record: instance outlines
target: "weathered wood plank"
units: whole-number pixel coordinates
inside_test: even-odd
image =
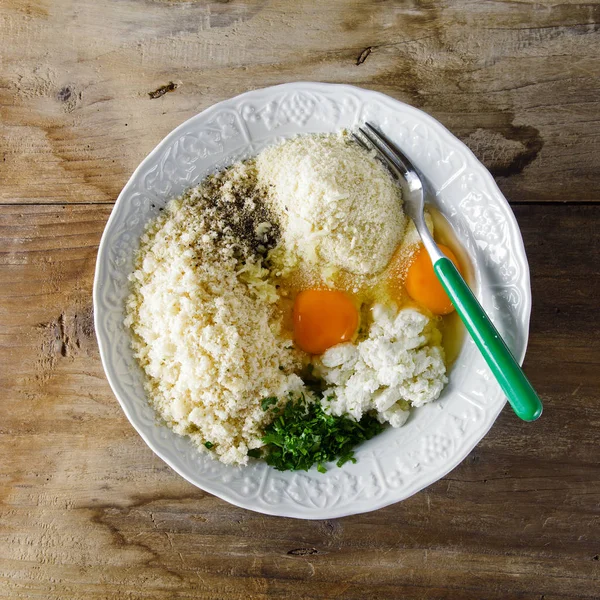
[[[220,100],[250,89],[293,80],[344,82],[378,90],[430,112],[468,144],[499,179],[501,187],[512,201],[587,201],[600,199],[600,130],[598,126],[600,57],[599,2],[475,2],[471,0],[433,2],[349,1],[291,3],[280,0],[218,2],[162,0],[53,0],[5,0],[0,8],[2,28],[0,78],[0,181],[0,203],[49,203],[113,202],[134,168],[166,133],[194,114]],[[148,94],[173,81],[177,88],[154,99]]]
[[[279,0],[215,2],[176,0],[30,0],[4,0],[0,12],[0,205],[0,513],[0,598],[104,598],[377,598],[528,599],[597,598],[600,585],[600,470],[598,466],[600,353],[597,313],[600,215],[597,206],[563,206],[558,203],[600,201],[599,56],[600,2],[437,2],[349,1],[290,3]],[[125,419],[104,378],[93,334],[91,286],[98,241],[114,200],[135,166],[168,131],[203,108],[245,90],[293,80],[344,82],[378,90],[430,112],[467,143],[496,176],[501,187],[515,206],[531,264],[534,307],[526,369],[545,402],[544,416],[534,424],[519,423],[506,409],[483,441],[452,474],[409,500],[373,513],[333,521],[305,522],[264,516],[239,509],[187,484],[151,453]],[[149,97],[172,81],[172,90]]]
[[[238,509],[189,485],[153,455],[125,419],[104,378],[92,330],[90,297],[96,249],[111,206],[0,206],[0,383],[3,411],[0,440],[0,474],[0,598],[218,598],[226,600],[254,598],[450,598],[454,600],[524,598],[596,598],[599,583],[600,475],[597,458],[600,418],[597,396],[600,358],[597,317],[598,279],[592,271],[598,263],[600,214],[596,206],[528,205],[515,207],[532,267],[534,310],[526,369],[545,401],[545,415],[535,424],[521,423],[506,409],[488,435],[463,463],[447,477],[409,500],[376,512],[332,521],[305,522],[265,516]]]

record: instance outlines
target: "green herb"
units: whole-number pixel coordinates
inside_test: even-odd
[[[275,397],[267,397],[262,399],[261,404],[262,410],[265,411],[271,406],[277,403],[279,398]]]
[[[257,458],[257,459],[261,458],[262,454],[261,449],[257,448],[256,449],[252,449],[248,450],[248,456],[252,458]]]
[[[315,396],[320,396],[322,393],[324,388],[324,384],[323,380],[316,376],[314,372],[314,366],[310,363],[305,369],[302,378],[305,385]]]
[[[354,464],[356,463],[356,459],[353,454],[353,452],[351,452],[339,458],[336,464],[338,467],[342,467],[345,463],[350,461]]]
[[[323,464],[338,458],[337,465],[341,466],[349,461],[355,462],[353,448],[360,443],[373,437],[382,431],[383,427],[374,416],[367,415],[357,422],[345,416],[338,417],[326,414],[319,402],[308,402],[303,395],[298,401],[289,400],[273,421],[266,429],[262,440],[266,445],[265,461],[278,470],[308,470],[316,463],[318,472],[327,472]]]
[[[207,440],[204,444],[204,446],[208,449],[210,449],[214,447],[214,444],[212,442],[208,441]]]

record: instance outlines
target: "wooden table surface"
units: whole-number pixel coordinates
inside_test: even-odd
[[[155,0],[0,0],[0,597],[58,599],[176,598],[215,599],[309,598],[501,599],[600,598],[600,347],[599,343],[600,115],[600,2],[587,2],[312,0],[307,2]],[[117,195],[135,167],[165,134],[201,109],[246,90],[294,80],[345,82],[381,91],[429,112],[469,145],[495,176],[518,218],[530,262],[534,297],[530,342],[525,368],[546,404],[543,417],[534,424],[519,423],[507,408],[471,455],[447,477],[404,502],[372,513],[342,519],[310,522],[266,516],[239,509],[191,486],[155,457],[127,421],[104,378],[93,331],[91,289],[98,242]]]

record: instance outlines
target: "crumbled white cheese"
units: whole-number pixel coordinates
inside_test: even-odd
[[[380,162],[344,134],[301,135],[276,146],[265,149],[256,159],[258,181],[267,191],[275,212],[281,215],[281,224],[286,253],[299,255],[300,260],[319,266],[328,265],[359,275],[373,275],[385,268],[401,239],[405,226],[400,190]]]
[[[316,363],[316,373],[323,378],[327,386],[324,395],[324,405],[334,415],[349,414],[358,420],[368,411],[376,411],[380,422],[388,422],[394,427],[401,427],[408,417],[410,406],[420,406],[438,398],[447,380],[440,332],[428,317],[413,309],[403,309],[395,316],[393,310],[376,304],[373,309],[373,319],[367,339],[355,345],[348,343],[337,345],[326,351]]]

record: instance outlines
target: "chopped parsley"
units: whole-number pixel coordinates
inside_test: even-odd
[[[263,456],[267,463],[279,471],[292,470],[308,470],[317,463],[317,470],[322,473],[327,472],[324,463],[337,459],[337,466],[340,467],[347,462],[356,462],[353,449],[358,444],[375,436],[383,430],[383,426],[372,415],[366,415],[358,422],[344,416],[334,416],[326,413],[319,402],[308,402],[303,395],[299,400],[288,400],[283,408],[274,407],[275,419],[266,429],[262,441],[266,444]],[[267,398],[262,401],[264,411],[275,402],[270,402],[271,398]],[[252,456],[261,456],[260,452],[253,452]]]
[[[278,402],[278,398],[276,397],[265,397],[261,402],[261,407],[263,411],[266,411],[270,406],[274,405]]]
[[[208,449],[210,449],[214,447],[214,444],[212,442],[208,441],[207,440],[204,444],[204,446]]]

